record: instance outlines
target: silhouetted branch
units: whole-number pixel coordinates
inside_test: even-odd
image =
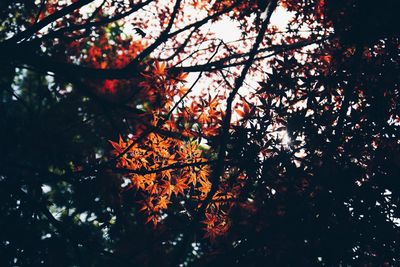
[[[8,39],[4,42],[11,43],[16,43],[21,40],[27,38],[31,36],[45,27],[55,21],[70,13],[79,8],[88,4],[94,0],[79,0],[62,9],[51,14],[46,17],[40,21],[32,25],[31,27],[24,31],[17,34],[9,39]]]

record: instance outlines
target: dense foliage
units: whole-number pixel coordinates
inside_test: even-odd
[[[399,30],[396,23],[398,6],[395,0],[351,0],[345,1],[323,0],[172,0],[38,0],[18,1],[2,0],[0,6],[0,266],[396,266],[400,264],[400,105],[400,55]],[[236,38],[228,40],[218,29],[222,24]]]

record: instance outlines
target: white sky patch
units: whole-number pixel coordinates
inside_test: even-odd
[[[275,26],[280,30],[285,30],[291,19],[293,19],[294,15],[294,13],[293,12],[289,12],[281,6],[278,6],[272,14],[270,20],[270,25],[274,25]]]
[[[236,22],[227,17],[223,17],[221,20],[214,23],[212,25],[210,28],[210,32],[213,32],[216,36],[218,38],[222,40],[226,43],[234,41],[240,39],[241,35],[241,31],[239,29],[239,24]]]
[[[103,0],[95,0],[90,3],[86,5],[85,5],[79,9],[80,15],[81,13],[84,17],[85,18],[89,17],[92,12],[99,6],[102,4]],[[60,0],[59,2],[61,2]]]

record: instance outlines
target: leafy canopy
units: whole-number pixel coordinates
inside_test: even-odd
[[[225,0],[221,1],[189,0],[159,1],[143,0],[5,1],[0,2],[0,146],[1,150],[0,173],[1,246],[0,263],[5,266],[111,266],[209,266],[396,266],[399,262],[399,133],[399,36],[395,1],[271,0]],[[234,34],[234,39],[218,34],[221,24]],[[288,18],[284,26],[277,22],[280,18]]]

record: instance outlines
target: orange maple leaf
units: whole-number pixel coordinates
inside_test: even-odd
[[[179,194],[185,195],[184,194],[184,190],[188,188],[189,188],[184,179],[177,179],[174,188],[173,192],[174,192],[176,196]]]
[[[156,61],[155,63],[155,67],[153,71],[153,72],[155,75],[159,75],[161,76],[165,74],[166,70],[166,64],[162,62]]]
[[[162,194],[165,194],[169,196],[171,195],[175,188],[176,187],[169,182],[171,181],[165,181],[161,186],[161,188],[163,188]]]
[[[167,206],[170,202],[167,196],[162,196],[157,203],[156,208],[161,209],[167,209]]]

